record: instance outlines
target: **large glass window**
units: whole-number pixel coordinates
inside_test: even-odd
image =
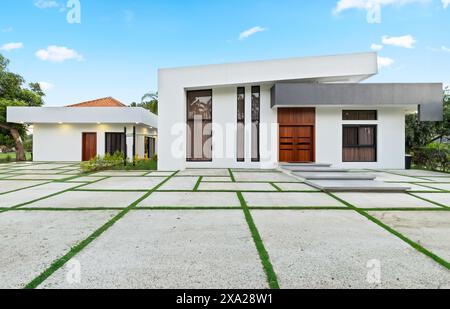
[[[252,89],[252,146],[252,162],[259,162],[260,160],[260,86],[253,86]]]
[[[245,162],[245,87],[238,87],[237,90],[237,162]]]
[[[105,133],[105,154],[110,154],[112,155],[118,152],[120,152],[125,155],[125,134],[123,133]]]
[[[189,91],[187,94],[187,161],[196,161],[200,162],[205,161],[212,161],[212,90],[203,90],[199,91]]]
[[[377,126],[360,125],[362,126],[353,125],[343,126],[343,162],[377,162]]]

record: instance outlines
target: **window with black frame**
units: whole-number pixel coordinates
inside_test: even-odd
[[[238,87],[237,90],[237,162],[245,162],[245,87]]]
[[[252,146],[252,162],[260,162],[260,105],[260,86],[253,86],[252,89]]]
[[[204,162],[208,162],[212,161],[212,90],[201,90],[197,91],[191,91],[187,92],[187,161]]]
[[[343,162],[377,162],[377,126],[373,125],[344,125],[343,130]]]
[[[125,134],[123,133],[105,133],[105,154],[109,154],[112,155],[118,152],[125,154]]]

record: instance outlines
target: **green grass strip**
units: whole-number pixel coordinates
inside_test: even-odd
[[[157,189],[173,177],[177,172],[175,172],[156,187],[149,191],[137,200],[135,201],[98,229],[92,233],[89,237],[83,240],[75,246],[67,253],[62,257],[53,262],[51,266],[25,286],[25,289],[35,289],[55,272],[62,267],[71,259],[75,256],[102,234],[111,227],[119,220],[125,216],[126,214],[149,196]]]
[[[236,192],[239,199],[248,225],[255,244],[257,250],[259,254],[264,270],[266,274],[270,289],[280,289],[276,274],[273,267],[268,253],[263,243],[262,239],[258,230],[254,222],[249,209],[243,196],[241,192]]]
[[[378,219],[372,216],[365,211],[356,207],[344,200],[329,192],[325,192],[329,195],[338,201],[344,204],[348,207],[354,210],[371,221],[402,240],[418,251],[422,253],[441,265],[446,268],[450,270],[450,263],[435,254],[423,247],[419,244],[408,238],[399,232],[395,230]]]
[[[431,203],[440,207],[447,208],[445,209],[450,209],[450,207],[447,206],[434,201],[429,199],[418,196],[410,192],[408,192],[406,193],[414,197],[430,203]],[[446,193],[439,192],[439,193],[444,194]]]
[[[53,181],[48,181],[46,182],[34,185],[21,188],[13,190],[8,191],[6,192],[0,193],[0,196],[3,195],[10,193],[21,191],[23,190],[32,188],[51,183]]]
[[[279,192],[283,192],[283,190],[273,182],[270,182],[270,186],[271,185]]]
[[[70,188],[65,190],[59,191],[55,193],[38,198],[30,201],[19,204],[16,205],[11,207],[6,210],[0,210],[0,214],[1,213],[13,210],[30,204],[59,195],[76,189],[80,187],[87,185],[83,183],[83,184],[76,186]]]
[[[198,189],[203,179],[203,176],[200,176],[193,190],[194,191],[198,191]]]
[[[232,182],[236,182],[236,180],[233,173],[231,169],[228,169],[230,176]]]

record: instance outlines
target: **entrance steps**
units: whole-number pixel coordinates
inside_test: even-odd
[[[302,178],[310,180],[375,180],[375,176],[362,173],[339,172],[293,172],[293,174]]]
[[[330,164],[284,164],[280,167],[287,173],[305,180],[305,183],[321,190],[332,192],[404,192],[409,191],[410,187],[403,185],[387,183],[381,181],[377,181],[375,176],[361,172],[353,172],[343,169],[332,168]]]

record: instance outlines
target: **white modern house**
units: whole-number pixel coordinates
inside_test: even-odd
[[[34,130],[34,161],[83,161],[95,156],[122,150],[128,157],[150,155],[157,148],[159,170],[182,170],[188,168],[247,168],[266,169],[275,168],[282,163],[326,163],[338,168],[404,169],[405,165],[405,117],[407,113],[419,112],[421,121],[442,121],[443,103],[443,85],[439,83],[417,84],[381,84],[361,83],[378,73],[377,53],[361,53],[340,55],[163,69],[159,70],[159,113],[158,117],[141,108],[130,108],[111,98],[107,98],[62,108],[8,108],[8,122],[33,124]]]
[[[64,107],[9,107],[7,112],[8,122],[31,124],[33,129],[33,161],[75,162],[86,161],[98,155],[102,156],[108,153],[113,154],[119,151],[131,159],[136,155],[141,158],[145,156],[152,157],[156,151],[157,127],[157,116],[142,108],[128,107],[113,98],[109,97]]]
[[[332,56],[328,56],[164,69],[159,70],[159,88],[158,145],[159,170],[170,170],[193,168],[254,168],[258,169],[275,168],[282,162],[327,163],[339,168],[358,168],[405,169],[405,114],[419,111],[421,121],[442,121],[443,84],[377,84],[361,83],[378,73],[377,53],[361,53]]]

